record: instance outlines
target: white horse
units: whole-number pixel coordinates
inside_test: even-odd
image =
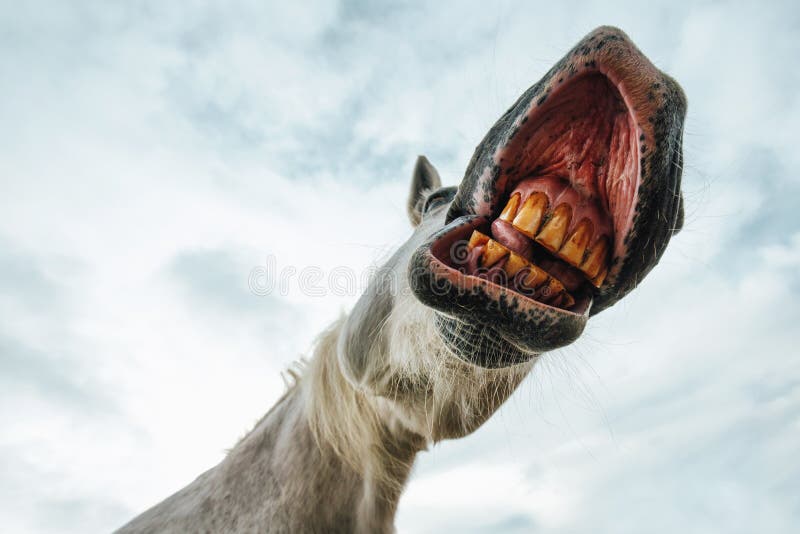
[[[477,148],[459,188],[441,188],[437,172],[423,156],[416,163],[408,207],[415,232],[378,273],[351,313],[321,334],[309,363],[296,374],[293,386],[218,466],[122,527],[119,532],[391,532],[397,504],[417,453],[438,440],[467,436],[489,418],[517,387],[544,351],[569,344],[580,335],[589,317],[612,305],[635,287],[658,261],[672,235],[682,226],[683,211],[680,191],[682,130],[687,101],[677,83],[654,67],[621,30],[602,26],[588,35],[531,88],[498,121]]]

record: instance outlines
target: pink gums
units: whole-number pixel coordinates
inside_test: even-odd
[[[532,110],[528,120],[504,151],[503,166],[507,173],[501,183],[507,180],[515,190],[525,194],[537,189],[547,193],[553,207],[564,201],[577,208],[581,213],[573,217],[573,225],[584,216],[598,224],[597,228],[609,235],[624,237],[632,225],[633,203],[638,190],[639,172],[638,163],[637,126],[621,94],[607,77],[598,72],[582,76],[554,89],[553,93],[543,105]],[[622,239],[617,239],[615,246],[617,253],[623,249]],[[547,184],[535,185],[537,181],[549,179]],[[585,209],[592,201],[594,207]]]

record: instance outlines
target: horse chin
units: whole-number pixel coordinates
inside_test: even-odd
[[[526,363],[537,357],[538,353],[529,351],[519,347],[505,338],[496,330],[489,325],[470,321],[456,319],[436,312],[436,328],[446,347],[457,357],[471,364],[488,369],[504,368]]]

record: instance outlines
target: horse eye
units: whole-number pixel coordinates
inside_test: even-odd
[[[425,214],[437,207],[447,204],[452,200],[456,192],[457,187],[444,187],[446,188],[441,188],[435,191],[428,196],[425,201],[422,212]]]

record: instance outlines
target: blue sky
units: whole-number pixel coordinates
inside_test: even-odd
[[[279,373],[307,349],[316,333],[354,303],[355,294],[308,296],[295,283],[264,297],[248,289],[249,274],[272,258],[279,268],[315,266],[328,274],[338,266],[364,272],[410,234],[403,206],[414,157],[427,153],[448,184],[458,183],[475,146],[502,112],[584,34],[599,24],[617,24],[660,67],[681,82],[690,100],[685,141],[686,226],[653,272],[629,298],[593,320],[580,342],[548,356],[491,422],[466,439],[439,444],[421,457],[398,513],[399,532],[654,532],[790,532],[800,519],[800,358],[798,338],[800,279],[799,155],[791,132],[800,122],[800,73],[794,68],[800,49],[800,10],[792,3],[697,2],[602,3],[460,2],[413,3],[319,2],[300,3],[26,2],[0,5],[0,355],[0,516],[7,532],[105,532],[175,490],[215,463],[284,390]]]

